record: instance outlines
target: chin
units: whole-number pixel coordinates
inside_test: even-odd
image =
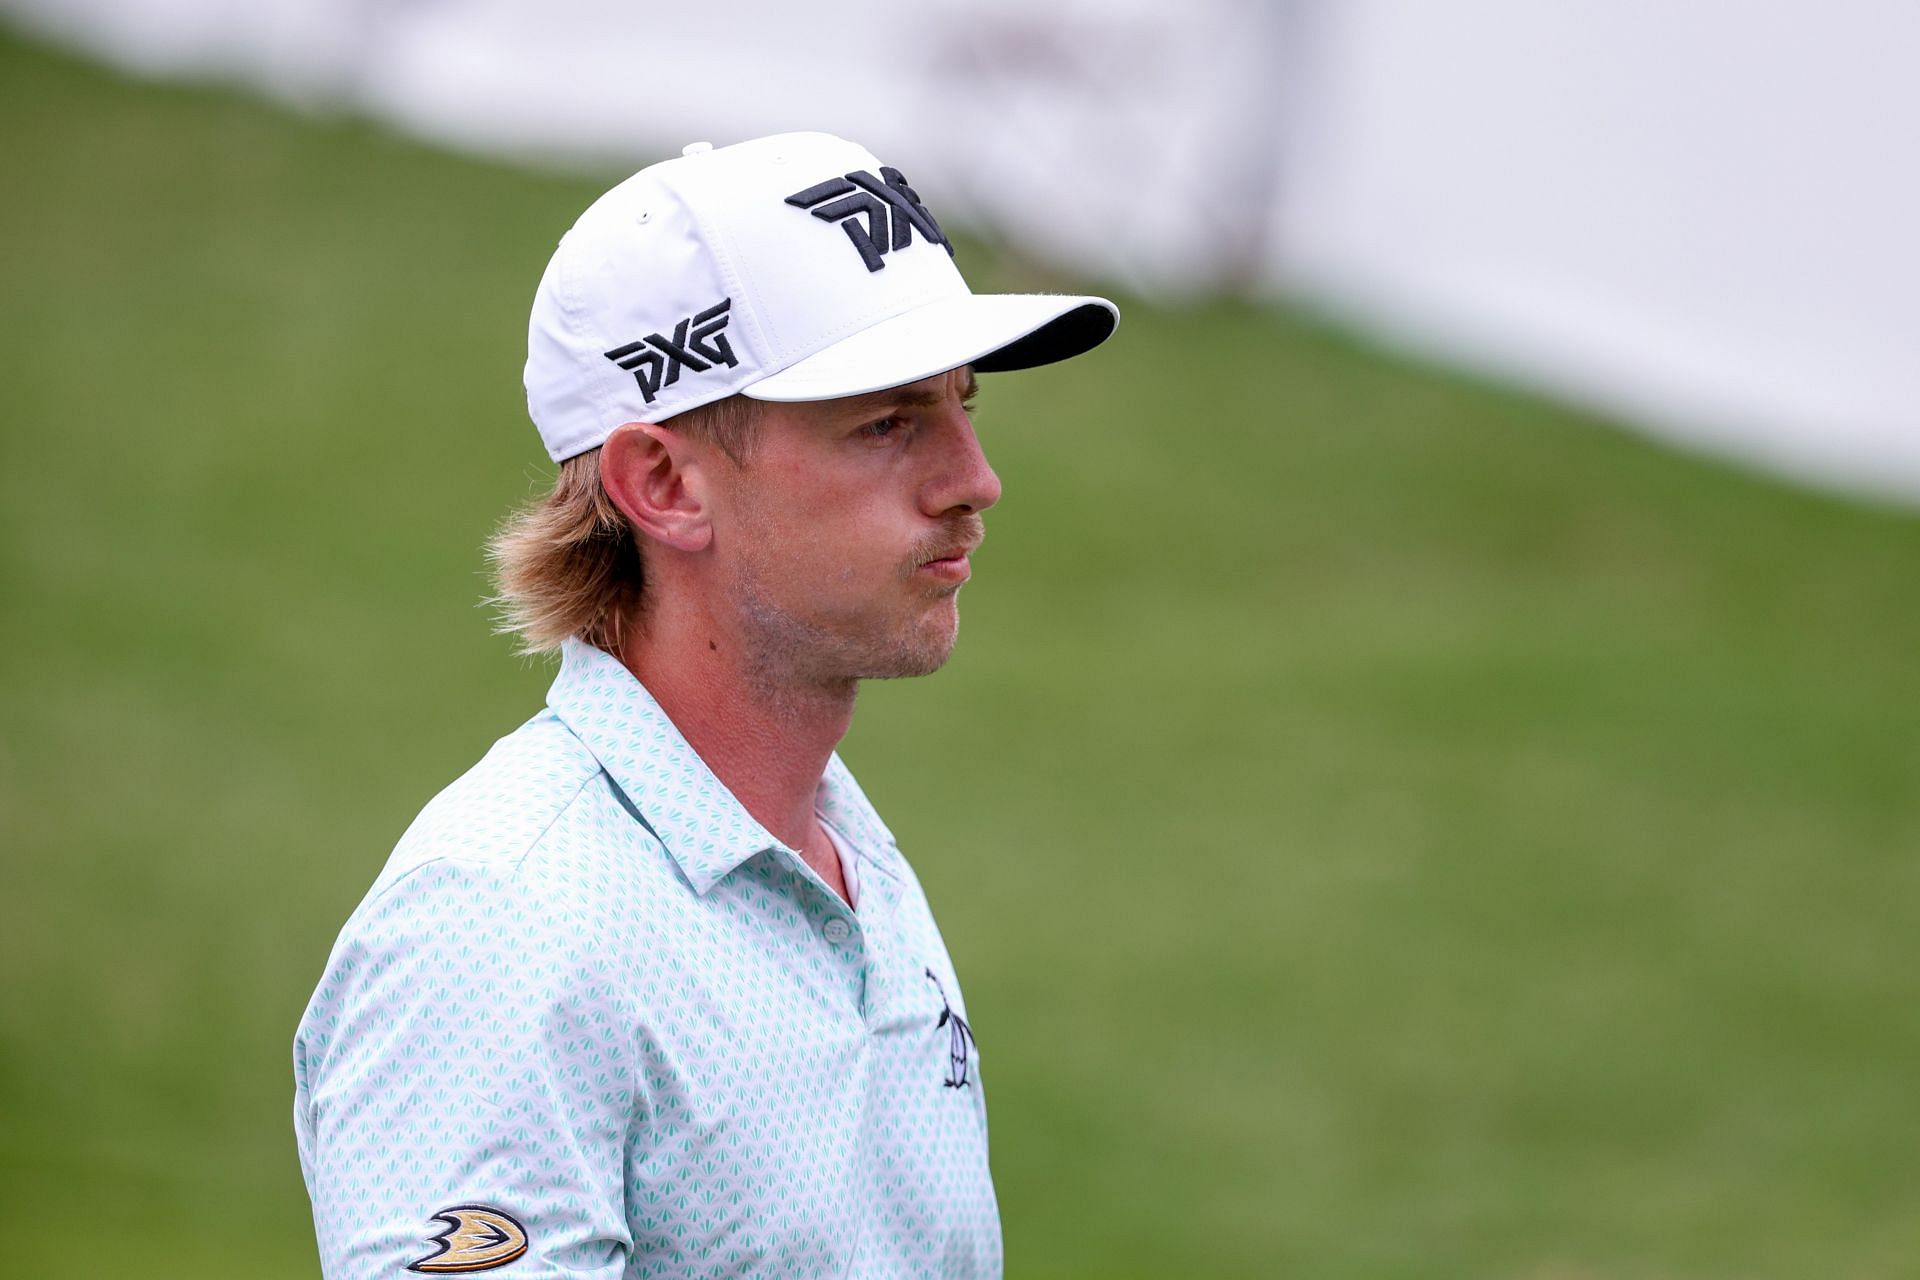
[[[951,646],[940,651],[899,656],[898,660],[867,673],[861,679],[886,679],[918,677],[931,674],[943,667],[951,653]]]
[[[883,651],[871,653],[859,679],[906,678],[931,674],[946,664],[956,644],[958,626],[957,611],[950,610],[923,620],[916,633],[901,638]]]
[[[932,674],[946,664],[954,647],[953,637],[949,636],[944,642],[899,648],[871,662],[858,678],[865,679],[885,679],[914,677]]]

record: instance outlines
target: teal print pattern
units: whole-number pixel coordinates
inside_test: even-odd
[[[669,1277],[998,1277],[1003,1267],[977,1052],[969,1034],[957,1063],[953,1025],[969,1025],[956,976],[919,884],[889,832],[836,755],[816,796],[819,813],[858,860],[857,911],[750,816],[700,760],[644,688],[612,657],[577,642],[568,644],[546,710],[503,740],[421,812],[341,934],[295,1037],[295,1128],[326,1277],[404,1277],[447,1227],[434,1216],[450,1206],[489,1206],[524,1225],[528,1249],[498,1270],[502,1280]]]

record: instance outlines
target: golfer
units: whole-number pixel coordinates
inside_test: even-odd
[[[970,294],[938,222],[906,178],[862,148],[825,134],[789,134],[717,149],[698,143],[609,190],[562,237],[534,298],[525,378],[530,414],[559,472],[552,491],[510,519],[492,546],[503,613],[527,650],[561,655],[547,705],[424,808],[341,934],[297,1033],[295,1125],[325,1273],[334,1279],[500,1271],[507,1277],[979,1277],[1002,1272],[977,1045],[953,965],[910,864],[834,749],[849,728],[860,680],[932,673],[956,643],[956,600],[1000,487],[969,422],[976,377],[1084,353],[1113,332],[1118,312],[1098,297]]]

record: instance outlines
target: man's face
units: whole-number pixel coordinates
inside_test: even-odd
[[[970,370],[964,368],[888,391],[826,402],[765,405],[756,443],[738,468],[724,469],[714,505],[714,549],[721,588],[760,666],[781,676],[824,683],[925,674],[943,665],[957,637],[957,593],[971,573],[968,557],[983,535],[980,513],[997,501],[1002,489],[980,448],[967,409],[976,388]]]

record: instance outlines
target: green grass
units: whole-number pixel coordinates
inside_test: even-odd
[[[1008,490],[968,593],[961,653],[937,679],[869,688],[846,752],[916,862],[968,987],[994,1116],[994,1154],[1013,1276],[1616,1277],[1910,1276],[1920,1255],[1920,662],[1920,522],[1667,453],[1570,411],[1378,354],[1295,315],[1222,303],[1171,311],[1134,304],[1110,349],[1054,371],[989,379],[980,427]],[[480,541],[546,471],[517,388],[527,301],[554,238],[603,183],[531,175],[438,154],[352,121],[297,118],[228,94],[142,87],[0,38],[0,124],[10,175],[0,218],[0,334],[7,418],[0,448],[0,1231],[7,1275],[290,1278],[316,1272],[290,1129],[290,1035],[335,931],[420,803],[536,707],[549,677],[486,631]],[[972,253],[977,286],[1028,276]]]

